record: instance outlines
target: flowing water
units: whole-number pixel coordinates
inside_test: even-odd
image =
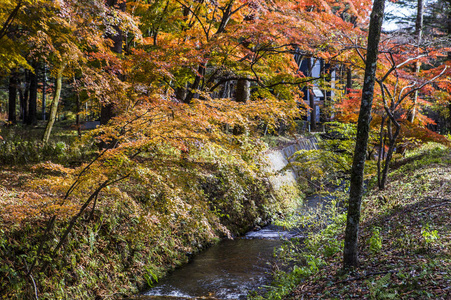
[[[274,248],[280,245],[281,240],[234,239],[236,240],[225,240],[210,248],[198,255],[189,263],[176,271],[151,290],[145,293],[148,297],[144,299],[194,299],[198,298],[217,299],[244,299],[248,293],[258,287],[269,283],[271,279],[270,272]]]
[[[224,240],[195,256],[192,261],[178,269],[162,280],[153,288],[142,295],[138,299],[155,300],[211,299],[245,299],[248,293],[270,284],[272,279],[271,274],[275,262],[274,250],[282,245],[284,239],[301,238],[303,234],[300,229],[289,231],[274,225],[269,225],[257,231],[248,232],[245,236],[231,240]],[[311,196],[307,202],[308,208],[313,209],[323,201],[319,196]]]

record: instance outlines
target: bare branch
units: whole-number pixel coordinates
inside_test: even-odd
[[[406,60],[401,63],[396,65],[394,60],[392,52],[389,52],[391,58],[392,66],[386,73],[381,80],[383,81],[394,71],[411,62],[419,59],[420,58],[427,56],[427,54],[422,54],[415,57],[410,58]]]
[[[444,74],[448,67],[449,66],[445,66],[443,70],[437,75],[431,79],[425,82],[416,88],[415,88],[411,90],[401,97],[400,96],[400,100],[397,102],[399,103],[403,100],[409,95],[414,92],[421,89],[422,88],[427,85],[430,84],[439,78]],[[400,94],[401,96],[401,93]]]

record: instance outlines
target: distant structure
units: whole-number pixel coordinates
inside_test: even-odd
[[[336,69],[329,64],[325,63],[324,59],[304,55],[300,53],[296,53],[294,58],[299,67],[299,70],[307,77],[319,78],[313,82],[313,86],[309,87],[304,87],[302,90],[304,94],[304,100],[309,105],[310,109],[307,114],[306,121],[306,127],[308,127],[308,131],[316,131],[319,124],[333,119],[335,115],[325,108],[332,108],[335,97],[334,89],[336,88],[337,74]],[[327,90],[321,87],[321,84],[326,82],[330,82],[330,86]]]

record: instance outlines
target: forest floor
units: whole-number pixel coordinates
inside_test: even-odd
[[[376,187],[369,189],[364,198],[362,206],[362,219],[360,237],[359,258],[360,266],[352,272],[346,274],[342,270],[342,252],[340,251],[327,258],[323,256],[323,263],[316,273],[301,282],[285,299],[451,299],[451,152],[447,150],[435,150],[403,160],[406,164],[397,163],[389,178],[386,190],[380,191]],[[343,241],[343,234],[338,234],[338,240]]]

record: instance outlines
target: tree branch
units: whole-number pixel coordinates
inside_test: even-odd
[[[114,184],[130,176],[130,173],[110,182],[109,178],[103,182],[90,196],[85,202],[77,214],[71,220],[68,226],[64,232],[59,242],[52,252],[49,260],[45,262],[41,269],[41,273],[45,271],[49,264],[56,256],[59,250],[62,246],[66,240],[68,235],[74,226],[76,222],[82,214],[87,207],[88,207],[92,200],[97,198],[99,193],[107,186]]]
[[[16,6],[13,10],[9,15],[7,19],[4,23],[0,31],[0,40],[6,35],[8,30],[13,22],[18,13],[18,12],[23,4],[22,0],[19,0],[19,1]]]
[[[446,201],[445,202],[428,207],[417,212],[420,213],[430,209],[446,205],[451,204],[451,200],[449,199],[440,199],[442,200]]]
[[[187,5],[178,0],[175,1],[185,8],[189,10],[197,20],[201,26],[205,34],[207,41],[209,40],[209,34],[206,28],[195,11],[194,11]]]
[[[437,79],[441,77],[445,72],[447,70],[448,66],[445,66],[443,70],[437,75],[431,79],[425,82],[416,88],[413,89],[408,92],[400,98],[399,103],[409,95],[414,92],[433,82]]]

